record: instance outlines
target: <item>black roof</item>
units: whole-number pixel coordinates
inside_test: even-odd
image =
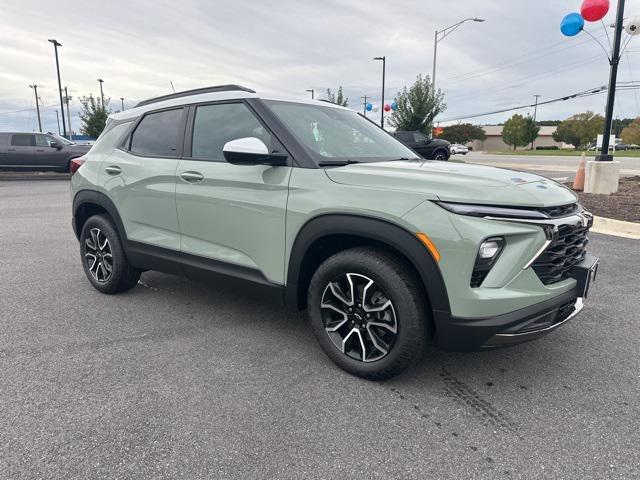
[[[223,85],[206,87],[188,90],[171,94],[160,96],[142,101],[134,106],[138,107],[162,101],[189,96],[207,93],[229,91],[243,91],[251,93],[257,93],[253,90],[242,86],[233,84]]]

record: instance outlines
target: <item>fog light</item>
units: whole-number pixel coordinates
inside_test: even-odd
[[[478,254],[479,257],[483,259],[489,259],[493,257],[500,251],[501,247],[501,239],[492,239],[483,242],[480,247]]]
[[[505,242],[503,237],[494,237],[484,240],[479,248],[474,266],[470,283],[470,286],[475,288],[480,286],[499,257]]]

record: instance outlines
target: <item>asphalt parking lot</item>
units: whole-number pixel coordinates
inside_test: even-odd
[[[0,478],[439,478],[559,478],[640,478],[638,447],[640,443],[640,242],[592,233],[590,251],[602,258],[598,278],[583,313],[552,335],[526,345],[495,351],[459,355],[430,350],[419,365],[394,380],[378,384],[353,377],[336,368],[319,348],[302,314],[292,313],[220,286],[200,284],[163,274],[146,272],[137,287],[119,296],[103,296],[89,285],[80,266],[77,242],[70,227],[70,201],[67,181],[0,182]]]

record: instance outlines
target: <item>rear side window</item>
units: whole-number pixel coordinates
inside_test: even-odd
[[[271,144],[271,136],[244,103],[233,103],[229,104],[219,104],[198,106],[196,111],[193,130],[192,149],[192,158],[224,161],[223,148],[226,143],[232,140],[247,137],[255,137],[261,140],[270,148]]]
[[[180,129],[182,125],[183,109],[168,110],[145,115],[133,133],[131,138],[130,151],[134,153],[151,156],[166,157],[174,157],[178,155],[178,145]]]
[[[412,143],[413,141],[413,134],[409,133],[403,133],[405,132],[401,133],[398,133],[396,134],[398,139],[399,140],[405,143]]]
[[[35,135],[25,134],[12,134],[11,145],[14,146],[36,146],[35,139]]]

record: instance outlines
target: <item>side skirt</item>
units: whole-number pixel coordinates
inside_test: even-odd
[[[128,240],[126,248],[126,253],[131,264],[137,268],[182,276],[205,283],[223,284],[242,291],[247,292],[254,296],[280,305],[284,305],[284,286],[269,281],[259,270],[233,264],[190,254],[183,253],[139,242]]]

